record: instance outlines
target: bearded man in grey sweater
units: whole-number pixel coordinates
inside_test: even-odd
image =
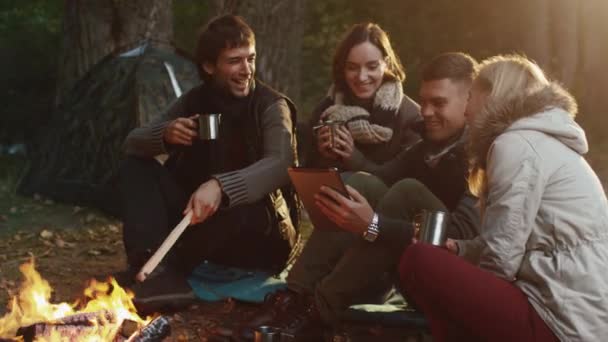
[[[127,287],[139,269],[159,246],[176,224],[188,213],[192,211],[191,226],[182,235],[163,262],[145,282],[133,285],[136,306],[143,311],[162,310],[165,305],[179,306],[190,302],[195,298],[185,278],[203,259],[230,266],[271,270],[283,269],[296,240],[294,208],[288,205],[295,203],[285,190],[288,183],[287,168],[296,162],[294,128],[296,111],[293,103],[286,97],[254,78],[256,53],[254,33],[240,16],[226,15],[211,20],[198,37],[196,57],[203,83],[177,99],[160,118],[130,132],[125,141],[127,158],[119,174],[119,185],[124,224],[124,241],[129,268],[118,277]],[[210,113],[221,113],[218,140],[199,139],[198,117]],[[154,157],[161,154],[169,154],[168,160],[162,166]]]

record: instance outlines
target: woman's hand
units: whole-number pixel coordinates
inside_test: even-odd
[[[321,187],[320,193],[315,194],[316,204],[327,217],[341,228],[347,231],[360,235],[367,231],[368,227],[372,220],[374,212],[371,206],[361,194],[353,188],[347,185],[346,187],[351,199],[346,198],[336,191],[326,186]]]
[[[337,155],[344,161],[350,161],[354,150],[354,141],[350,132],[346,126],[339,126],[335,133],[337,133],[334,138],[335,140],[334,146],[332,150]]]
[[[178,118],[170,122],[165,129],[163,135],[165,142],[176,145],[182,145],[191,146],[194,138],[198,136],[197,128],[198,126],[196,119],[200,116],[197,114],[186,118]]]
[[[445,248],[451,253],[457,255],[458,255],[459,251],[459,249],[458,245],[455,240],[451,239],[448,238],[445,244]]]
[[[317,148],[322,157],[332,160],[336,160],[340,157],[333,151],[331,147],[331,143],[330,134],[331,134],[329,126],[323,126],[317,130],[316,134]]]

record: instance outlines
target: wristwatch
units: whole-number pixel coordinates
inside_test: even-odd
[[[372,220],[367,229],[363,234],[363,238],[368,241],[370,242],[374,242],[377,238],[379,234],[378,217],[378,216],[375,212],[372,218]]]

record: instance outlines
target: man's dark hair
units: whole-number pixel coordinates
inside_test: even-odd
[[[475,76],[477,67],[477,62],[468,54],[460,52],[451,52],[438,55],[425,65],[422,72],[422,81],[430,81],[444,79],[450,79],[454,81],[463,81],[472,82]]]
[[[201,65],[206,62],[215,64],[220,53],[225,48],[235,48],[245,46],[255,45],[255,37],[252,30],[242,17],[234,15],[228,14],[211,19],[203,29],[199,32],[195,56],[200,75],[206,82],[211,77],[202,69]]]

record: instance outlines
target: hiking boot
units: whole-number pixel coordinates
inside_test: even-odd
[[[302,298],[297,304],[292,306],[289,311],[272,324],[281,330],[281,341],[321,341],[323,338],[323,324],[319,313],[317,309],[312,296],[307,296]]]
[[[260,326],[270,325],[289,310],[289,307],[293,305],[296,301],[300,300],[301,295],[289,289],[281,289],[266,295],[263,303],[260,308],[256,310],[246,317],[244,319],[241,326],[235,328],[240,329],[239,335],[246,340],[250,340],[254,338],[254,329]]]
[[[240,334],[243,339],[250,340],[254,338],[254,332],[256,328],[263,326],[269,326],[278,328],[282,331],[281,336],[285,335],[285,341],[313,340],[320,335],[321,320],[314,304],[313,297],[300,294],[286,288],[267,295],[261,308],[253,313],[254,317],[247,322]]]
[[[139,314],[146,315],[158,312],[173,312],[187,307],[196,302],[197,298],[189,284],[185,275],[170,268],[165,268],[151,274],[144,282],[138,283],[131,287],[135,295],[133,302]]]

